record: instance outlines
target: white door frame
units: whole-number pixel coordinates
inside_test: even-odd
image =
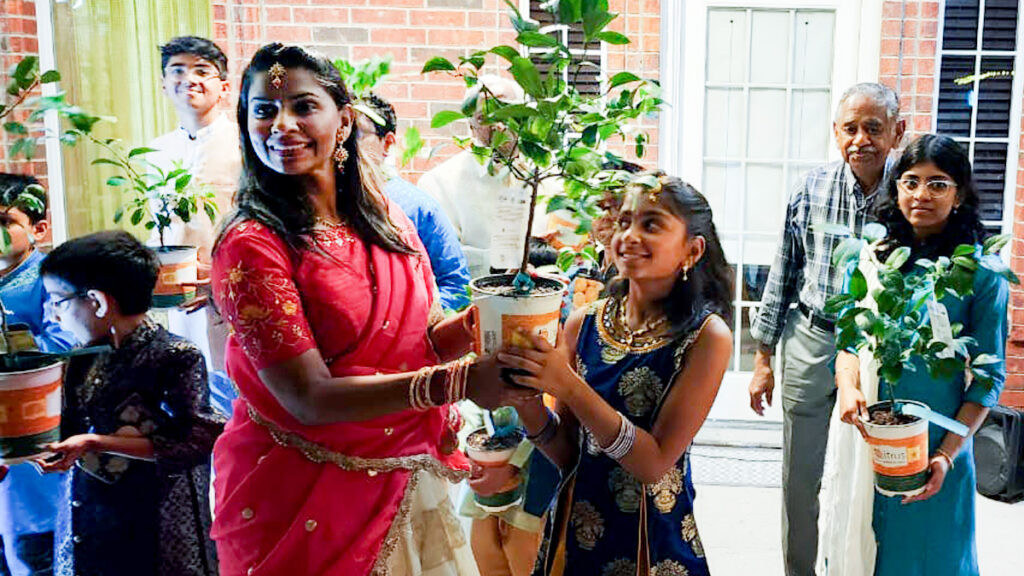
[[[858,82],[878,80],[881,38],[882,0],[688,0],[684,2],[661,2],[661,81],[667,105],[659,120],[659,166],[668,173],[679,176],[701,189],[703,176],[704,98],[707,19],[708,8],[727,7],[766,9],[828,9],[836,12],[835,44],[830,109],[834,109],[844,89]],[[728,420],[745,420],[758,419],[749,406],[748,388],[751,372],[728,371],[709,417]],[[766,413],[766,420],[781,421],[781,383],[777,371],[775,401]],[[830,145],[829,159],[838,159],[838,150]]]

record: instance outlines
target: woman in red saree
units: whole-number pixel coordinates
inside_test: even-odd
[[[428,366],[463,355],[469,348],[470,337],[465,314],[437,322],[438,305],[428,258],[409,219],[383,196],[357,148],[348,93],[331,62],[297,47],[272,44],[259,49],[243,75],[238,111],[245,170],[237,198],[238,210],[225,227],[214,251],[212,281],[216,303],[232,330],[226,353],[228,371],[240,394],[231,420],[214,448],[216,515],[211,537],[217,542],[222,575],[475,575],[476,569],[443,483],[467,476],[465,459],[455,448],[452,401],[464,394],[490,407],[529,393],[503,386],[492,358],[469,365],[449,364],[430,375]]]

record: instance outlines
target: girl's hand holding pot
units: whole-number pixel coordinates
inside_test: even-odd
[[[502,367],[494,355],[480,358],[471,366],[468,375],[467,397],[482,408],[491,410],[503,406],[511,406],[528,401],[539,394],[535,389],[511,386],[502,379],[501,374]]]
[[[519,333],[533,345],[532,349],[510,346],[498,353],[497,358],[502,366],[523,371],[527,374],[517,374],[510,376],[517,384],[550,394],[556,398],[565,398],[569,396],[577,383],[567,355],[564,351],[553,347],[546,339],[536,334]]]

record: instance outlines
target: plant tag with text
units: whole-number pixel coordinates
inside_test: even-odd
[[[933,340],[945,343],[947,347],[935,355],[940,358],[950,358],[954,357],[954,346],[953,335],[948,314],[946,307],[942,304],[933,300],[928,300],[927,305],[932,330]]]

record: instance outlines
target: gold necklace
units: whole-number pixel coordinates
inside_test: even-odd
[[[646,321],[641,327],[636,330],[632,330],[629,326],[627,321],[626,306],[628,299],[628,295],[622,298],[617,314],[619,328],[623,332],[629,346],[633,345],[634,341],[650,334],[653,334],[668,322],[667,317],[662,314],[655,319]]]

